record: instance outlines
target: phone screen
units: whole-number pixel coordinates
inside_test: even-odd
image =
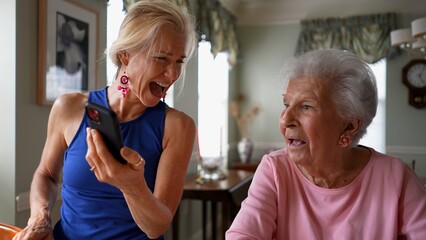
[[[119,162],[123,164],[127,164],[127,161],[121,156],[120,151],[123,145],[121,133],[119,127],[119,122],[117,117],[115,113],[107,108],[101,105],[91,102],[87,102],[85,107],[87,115],[90,121],[90,127],[99,131],[102,135],[105,143],[111,153]]]

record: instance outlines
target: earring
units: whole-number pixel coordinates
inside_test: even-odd
[[[127,75],[126,76],[126,71],[123,72],[125,73],[121,76],[120,81],[121,85],[118,86],[117,89],[122,92],[123,97],[125,97],[129,91],[129,89],[128,85],[129,79]]]
[[[165,97],[166,99],[167,92],[164,92],[164,93],[162,97],[163,102],[165,102]]]
[[[349,135],[345,133],[342,133],[339,139],[339,142],[338,142],[341,147],[346,147],[350,144],[351,140]]]

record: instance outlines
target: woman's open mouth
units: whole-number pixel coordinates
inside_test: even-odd
[[[287,145],[292,146],[300,146],[306,143],[305,142],[305,141],[300,140],[291,138],[288,138],[288,140]]]
[[[161,83],[157,82],[151,82],[149,85],[151,93],[155,96],[160,98],[163,97],[164,93],[163,95],[164,89],[167,87]]]

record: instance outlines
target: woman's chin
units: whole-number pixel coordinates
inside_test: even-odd
[[[305,156],[307,155],[306,151],[301,148],[300,146],[296,147],[289,146],[288,148],[287,146],[287,152],[290,159],[291,160],[294,162],[299,163],[303,161],[306,157]]]

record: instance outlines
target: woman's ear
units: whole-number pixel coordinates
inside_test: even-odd
[[[356,134],[359,130],[361,126],[361,120],[359,119],[354,119],[347,123],[347,124],[344,130],[344,132],[345,132],[352,136]]]
[[[120,61],[122,66],[126,66],[128,65],[129,57],[129,53],[128,55],[127,51],[121,51],[119,52],[118,53],[118,57]]]

